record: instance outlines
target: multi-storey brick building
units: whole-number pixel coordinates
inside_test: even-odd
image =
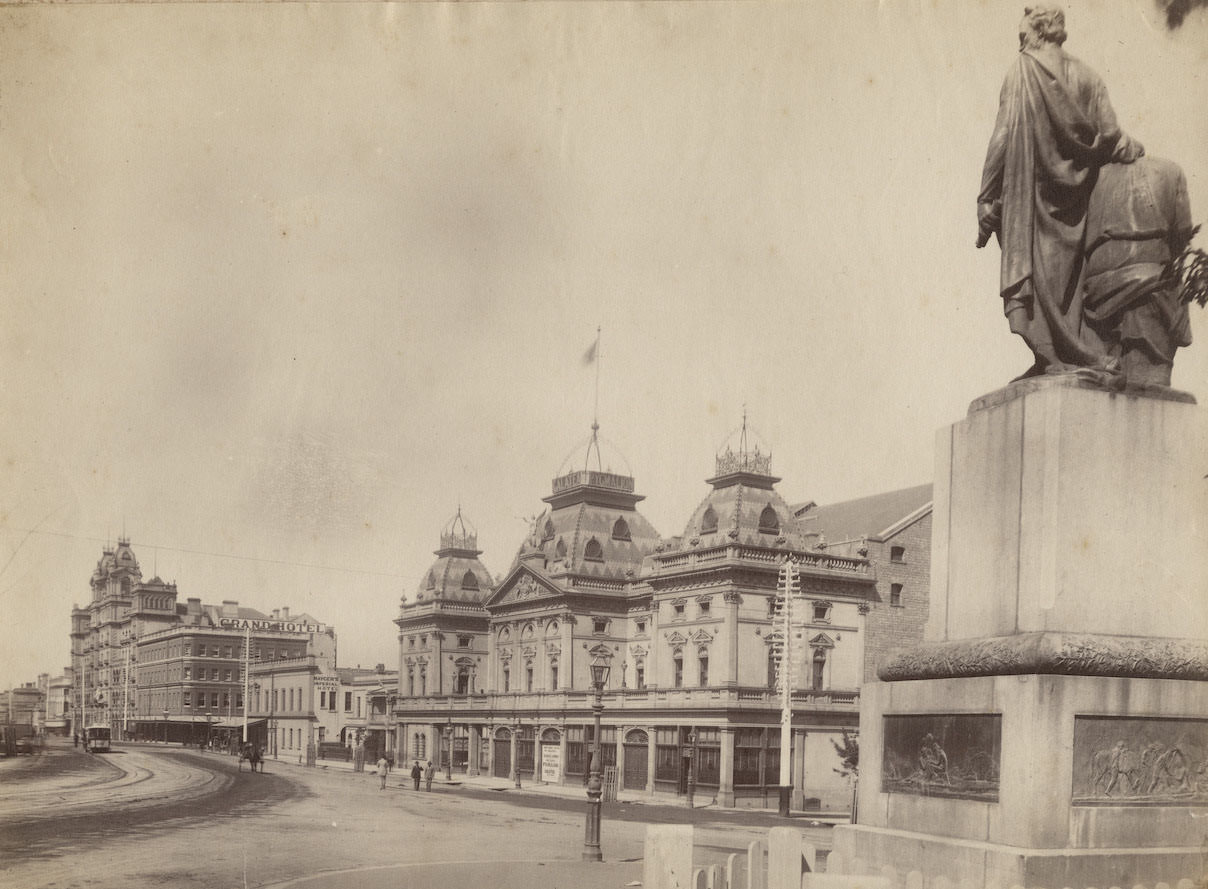
[[[195,742],[217,728],[239,726],[243,720],[244,664],[255,659],[302,657],[311,649],[335,651],[334,632],[306,614],[291,618],[287,608],[268,615],[226,599],[221,605],[204,605],[199,597],[179,602],[177,587],[156,577],[146,582],[128,539],[121,538],[116,548],[105,547],[91,579],[91,602],[72,611],[73,720],[77,730],[91,724],[109,725],[114,738],[129,737]]]
[[[928,546],[912,535],[926,534],[928,511],[912,497],[891,498],[882,506],[903,511],[879,524],[878,510],[861,510],[862,520],[873,522],[848,551],[836,526],[831,547],[816,526],[821,515],[837,518],[842,510],[809,506],[801,517],[778,495],[769,457],[747,443],[745,432],[737,444],[718,455],[708,491],[679,536],[662,538],[638,511],[633,477],[603,470],[595,437],[581,467],[560,474],[507,574],[491,587],[476,546],[459,517],[461,540],[445,539],[413,602],[404,601],[398,618],[401,668],[396,739],[403,756],[502,777],[576,784],[586,779],[592,736],[591,663],[609,665],[601,730],[603,768],[614,768],[621,789],[682,795],[690,782],[725,806],[776,806],[780,756],[780,701],[773,689],[777,655],[773,623],[782,563],[793,559],[802,578],[792,637],[792,780],[794,805],[842,809],[850,804],[850,786],[834,770],[839,763],[833,742],[858,725],[858,690],[880,648],[917,630],[894,626],[926,598],[887,604],[905,588],[925,593],[925,579],[906,572],[924,568]]]

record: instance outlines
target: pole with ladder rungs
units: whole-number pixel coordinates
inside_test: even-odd
[[[792,759],[792,694],[794,674],[794,633],[798,628],[794,616],[794,602],[801,597],[800,580],[795,561],[787,556],[781,564],[773,615],[773,629],[771,635],[776,673],[776,688],[779,694],[781,706],[779,775],[779,813],[783,816],[789,816],[792,781],[791,769]]]

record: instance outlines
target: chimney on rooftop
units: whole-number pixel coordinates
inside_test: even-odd
[[[233,618],[238,616],[238,604],[237,600],[223,600],[222,605],[222,613],[223,617]]]
[[[279,619],[280,609],[273,609],[271,613],[272,619],[277,620]]]
[[[281,610],[281,615],[282,619],[288,621],[289,619],[289,614],[290,610],[289,607],[283,607]]]

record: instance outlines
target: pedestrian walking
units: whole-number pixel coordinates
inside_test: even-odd
[[[78,748],[79,742],[79,736],[78,732],[73,734],[73,748]]]
[[[420,786],[420,780],[422,772],[422,769],[418,761],[415,761],[410,773],[412,778],[415,790],[418,791]]]
[[[431,790],[434,774],[433,762],[429,760],[426,767],[426,791],[430,792]]]
[[[384,753],[377,762],[377,767],[380,780],[380,789],[382,790],[386,789],[387,776],[389,768],[389,763]]]

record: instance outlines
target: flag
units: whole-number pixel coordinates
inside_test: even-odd
[[[595,363],[597,356],[599,341],[598,335],[596,339],[584,354],[582,361],[586,367]]]

